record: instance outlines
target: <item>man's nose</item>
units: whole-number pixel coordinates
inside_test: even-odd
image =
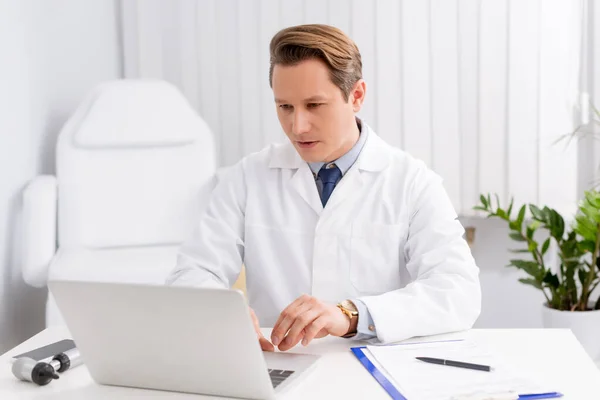
[[[301,135],[308,132],[310,129],[310,123],[307,115],[302,111],[295,111],[293,121],[292,132],[296,135]]]

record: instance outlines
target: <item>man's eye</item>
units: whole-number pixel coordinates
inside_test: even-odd
[[[292,106],[287,104],[281,104],[283,105],[279,105],[279,108],[283,110],[291,110],[292,108]]]
[[[307,106],[309,108],[316,108],[322,105],[324,103],[308,103]]]

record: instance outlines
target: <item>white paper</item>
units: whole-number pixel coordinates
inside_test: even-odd
[[[545,393],[554,391],[540,386],[513,365],[509,365],[489,350],[472,341],[462,340],[435,342],[412,343],[389,346],[366,346],[372,358],[376,359],[379,367],[384,369],[384,374],[408,400],[416,399],[421,400],[481,399],[511,399],[518,398],[518,394]],[[489,372],[427,363],[416,359],[416,357],[431,357],[492,366],[493,371]]]

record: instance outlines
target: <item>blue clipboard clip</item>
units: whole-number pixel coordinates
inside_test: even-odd
[[[556,392],[546,392],[548,393],[531,394],[527,394],[519,395],[519,400],[530,400],[539,399],[556,398],[561,397],[564,395],[562,393]]]

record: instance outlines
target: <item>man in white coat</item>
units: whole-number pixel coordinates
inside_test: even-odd
[[[245,264],[248,298],[262,350],[288,350],[301,342],[305,346],[315,338],[331,335],[386,343],[417,336],[469,329],[479,316],[481,303],[479,271],[463,238],[464,231],[438,176],[408,154],[387,144],[363,121],[356,117],[365,99],[366,85],[362,77],[362,61],[356,44],[337,28],[323,25],[304,25],[284,29],[275,35],[270,43],[271,64],[269,76],[279,120],[290,142],[270,146],[246,157],[229,169],[219,181],[191,239],[182,246],[176,267],[166,283],[207,287],[232,287]],[[273,326],[271,342],[261,334],[259,326]]]

